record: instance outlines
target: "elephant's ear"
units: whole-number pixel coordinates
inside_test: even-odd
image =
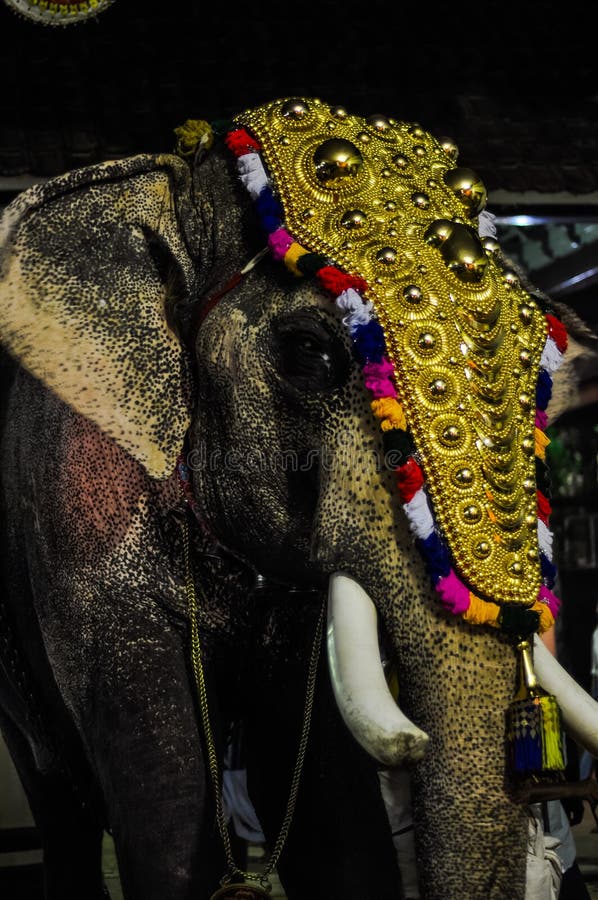
[[[73,408],[90,419],[142,463],[152,477],[167,477],[173,470],[189,423],[190,379],[185,351],[169,326],[165,305],[174,271],[178,294],[191,293],[194,271],[189,250],[189,216],[193,216],[189,171],[183,161],[171,155],[145,155],[77,170],[25,191],[6,209],[0,228],[0,339],[15,358]]]
[[[503,266],[516,272],[523,287],[546,308],[554,312],[567,329],[567,348],[561,364],[552,377],[551,398],[546,410],[549,425],[553,424],[565,413],[595,401],[598,388],[598,334],[584,322],[570,306],[547,295],[532,282],[527,271],[514,260],[500,250],[499,258]]]
[[[551,305],[558,317],[566,327],[568,335],[568,344],[561,367],[554,374],[551,399],[547,409],[549,424],[553,423],[566,413],[596,401],[598,385],[598,336],[577,314],[571,307],[564,303],[552,300]]]

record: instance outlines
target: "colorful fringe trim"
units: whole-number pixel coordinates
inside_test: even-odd
[[[315,276],[322,288],[334,297],[362,364],[365,384],[372,397],[371,407],[382,429],[385,453],[403,461],[395,467],[397,488],[410,527],[444,609],[472,624],[488,625],[510,631],[519,630],[512,623],[524,624],[519,609],[507,614],[504,607],[476,596],[462,581],[452,566],[450,550],[436,523],[426,488],[424,474],[414,454],[415,448],[397,391],[393,364],[387,356],[383,331],[375,316],[373,305],[366,297],[368,287],[363,279],[343,272],[331,264],[328,259],[303,248],[284,227],[284,213],[261,159],[259,142],[243,128],[234,128],[225,135],[225,143],[236,158],[239,177],[254,202],[273,257],[282,261],[295,276]],[[552,559],[552,536],[547,525],[550,513],[549,482],[545,461],[546,448],[549,442],[544,432],[547,423],[546,410],[552,391],[552,376],[561,364],[567,345],[567,333],[562,323],[551,313],[546,313],[547,338],[541,359],[536,395],[535,446],[536,460],[538,535],[543,583],[531,610],[537,614],[538,630],[541,634],[553,625],[561,602],[551,591],[557,576]]]

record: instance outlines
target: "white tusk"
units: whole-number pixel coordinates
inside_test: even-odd
[[[429,739],[427,734],[420,729],[402,713],[389,690],[382,665],[379,650],[376,608],[367,594],[357,582],[343,573],[333,573],[329,582],[327,644],[329,666],[334,695],[344,721],[355,738],[371,756],[388,766],[421,759]]]
[[[547,692],[555,696],[561,709],[565,729],[578,743],[594,757],[598,756],[598,702],[573,679],[536,635],[534,639],[534,667],[538,682]]]

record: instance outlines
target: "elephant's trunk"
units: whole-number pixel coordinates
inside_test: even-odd
[[[466,625],[442,611],[393,492],[390,475],[367,467],[371,444],[348,459],[339,454],[322,474],[314,553],[323,569],[332,574],[329,639],[334,687],[343,716],[359,742],[377,759],[398,761],[404,749],[401,732],[413,730],[429,743],[421,759],[410,764],[416,845],[421,894],[428,900],[523,900],[525,889],[526,838],[527,822],[524,808],[509,795],[505,762],[505,712],[514,695],[516,683],[516,655],[506,638],[494,630]],[[407,719],[392,709],[378,659],[376,625],[361,588],[375,605],[384,633],[392,642],[399,689],[398,702]]]

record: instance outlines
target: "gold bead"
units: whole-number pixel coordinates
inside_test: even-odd
[[[359,140],[364,143],[369,143],[371,140],[371,136],[366,132],[359,132],[358,137]]]
[[[489,556],[491,551],[491,544],[485,540],[481,540],[474,548],[474,553],[480,558],[485,558]]]
[[[512,562],[508,568],[509,573],[516,577],[521,577],[523,573],[523,567],[520,561],[516,560],[516,561]]]
[[[514,271],[509,269],[505,269],[503,273],[505,283],[510,286],[513,287],[517,285],[519,280],[517,275]]]
[[[367,215],[362,210],[348,210],[341,218],[341,226],[350,230],[363,228],[367,221]]]
[[[521,445],[522,449],[528,454],[533,453],[535,449],[535,445],[533,437],[527,436],[522,440]]]
[[[468,168],[462,167],[445,171],[443,178],[445,183],[463,205],[470,219],[480,213],[485,207],[487,196],[487,192],[483,183],[474,171]]]
[[[281,108],[281,115],[287,118],[298,119],[304,118],[309,113],[309,105],[304,101],[298,98],[294,98],[286,101]]]
[[[392,211],[396,210],[397,206],[396,202],[390,200],[385,202],[384,207],[387,211]]]
[[[528,325],[531,323],[533,315],[533,308],[528,304],[521,304],[519,308],[519,317],[523,324]]]
[[[408,167],[409,163],[408,159],[402,154],[398,154],[393,157],[392,162],[400,169],[404,169]]]
[[[525,522],[530,528],[535,529],[537,528],[537,517],[533,514],[529,514],[525,516]]]
[[[453,444],[459,440],[461,436],[461,432],[459,428],[455,425],[448,425],[443,431],[441,435],[441,440],[445,443],[450,445]]]
[[[456,161],[458,157],[459,151],[458,147],[456,143],[452,138],[448,137],[442,137],[438,140],[443,150],[446,154],[451,160]]]
[[[426,231],[424,236],[426,241],[439,249],[446,265],[460,280],[467,283],[478,282],[482,279],[487,269],[488,261],[478,237],[473,230],[467,226],[444,219],[440,219],[432,223]]]
[[[538,555],[537,551],[533,548],[529,548],[527,552],[527,556],[531,561],[535,561],[538,559]]]
[[[521,406],[525,409],[530,409],[532,400],[530,394],[526,392],[522,392],[519,396],[519,402]]]
[[[466,486],[470,485],[473,481],[474,477],[472,470],[468,468],[463,468],[456,471],[454,475],[454,481],[460,486]]]
[[[396,237],[398,236],[398,232],[396,228],[390,228],[388,231],[388,236],[392,238]]]
[[[404,299],[408,302],[414,304],[420,303],[423,298],[423,292],[418,286],[414,285],[407,285],[403,290],[402,294]]]
[[[397,250],[391,247],[383,247],[376,255],[377,261],[389,265],[393,264],[396,260],[397,256]]]
[[[482,241],[482,245],[485,251],[489,255],[493,255],[500,250],[500,246],[498,242],[494,238],[490,237],[485,237]]]
[[[387,131],[390,127],[390,123],[387,117],[383,115],[378,114],[374,114],[369,116],[366,120],[368,124],[375,130],[379,132]]]
[[[531,364],[531,354],[529,349],[525,348],[520,351],[519,356],[520,361],[523,367],[528,368]]]
[[[429,389],[432,396],[442,396],[446,394],[447,389],[447,385],[445,381],[440,378],[435,378],[429,385]]]
[[[530,493],[535,493],[536,487],[534,480],[528,478],[523,481],[522,485],[525,492]]]
[[[413,136],[417,138],[421,138],[425,136],[425,133],[421,126],[417,123],[413,123],[408,127],[408,132]]]
[[[414,144],[413,149],[414,154],[420,158],[424,157],[426,154],[426,149],[424,146],[420,145],[415,145]]]
[[[280,136],[279,143],[284,146],[288,146],[290,143],[290,138],[285,135],[281,137]]]
[[[330,114],[336,118],[341,119],[345,119],[348,114],[346,108],[339,105],[330,107]]]
[[[438,219],[431,224],[426,231],[424,236],[426,241],[433,246],[438,247],[448,239],[454,230],[454,223],[448,219]]]
[[[434,335],[429,332],[425,332],[420,334],[417,342],[419,347],[424,350],[428,350],[433,348],[435,346],[436,342]]]
[[[463,509],[463,517],[465,521],[470,522],[478,522],[481,518],[481,512],[478,506],[471,504]]]
[[[344,178],[357,176],[363,163],[363,158],[359,150],[353,143],[343,139],[331,138],[322,143],[315,152],[313,156],[316,174],[320,181],[326,183],[335,183]]]
[[[388,168],[384,168],[381,172],[381,177],[386,178],[387,178],[391,177],[392,173],[391,172]]]
[[[430,200],[429,196],[425,193],[421,192],[416,192],[411,195],[411,199],[414,205],[418,208],[422,209],[426,209],[430,204]]]

